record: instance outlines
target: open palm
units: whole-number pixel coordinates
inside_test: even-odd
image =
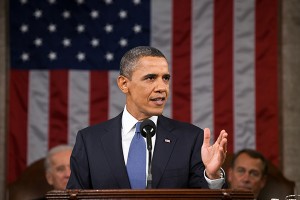
[[[202,159],[206,169],[207,176],[212,179],[219,178],[219,170],[224,162],[226,157],[227,147],[227,137],[228,135],[225,130],[222,130],[216,141],[213,145],[210,145],[210,131],[207,127],[204,130],[204,141],[201,149],[201,153]]]

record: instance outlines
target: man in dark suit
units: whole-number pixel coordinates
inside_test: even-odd
[[[131,141],[134,136],[137,122],[149,119],[153,121],[157,127],[156,133],[152,138],[153,149],[152,172],[153,179],[151,188],[221,188],[224,183],[223,171],[221,168],[226,156],[227,134],[223,129],[213,146],[209,144],[210,138],[210,130],[206,128],[203,130],[191,124],[177,121],[163,116],[163,110],[169,95],[169,87],[170,75],[166,58],[160,51],[154,48],[141,46],[134,48],[127,52],[123,57],[120,64],[120,74],[117,79],[117,83],[120,89],[126,96],[126,104],[123,112],[114,118],[105,122],[83,129],[78,132],[70,163],[71,167],[71,175],[67,187],[69,189],[112,189],[133,188],[128,173],[127,159]],[[147,166],[145,170],[147,173]]]

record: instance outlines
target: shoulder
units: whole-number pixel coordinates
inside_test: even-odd
[[[78,131],[80,132],[77,133],[82,134],[97,134],[106,132],[112,130],[116,129],[117,130],[121,130],[121,125],[122,113],[117,116],[113,118],[103,122],[89,126]]]
[[[173,131],[178,132],[176,131],[182,132],[199,133],[203,133],[203,129],[202,129],[199,127],[190,123],[180,121],[176,120],[163,116],[159,116],[158,121],[158,126],[163,126],[164,128],[170,130],[168,131]]]
[[[158,119],[157,128],[157,135],[160,135],[160,137],[165,138],[172,138],[174,141],[176,138],[176,143],[180,146],[186,146],[186,148],[192,147],[196,144],[200,146],[202,145],[204,136],[204,131],[200,128],[190,123],[180,121],[172,119],[162,116],[161,115]]]

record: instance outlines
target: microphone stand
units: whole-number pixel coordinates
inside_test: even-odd
[[[152,144],[151,137],[150,133],[147,133],[146,136],[147,141],[148,157],[148,169],[147,184],[146,188],[149,189],[153,188],[152,187],[152,167],[151,169],[152,163],[151,165],[152,159]]]
[[[147,119],[143,121],[140,126],[142,136],[146,138],[147,143],[148,157],[148,172],[146,189],[151,189],[152,187],[152,137],[155,135],[156,127],[155,123],[151,120]]]

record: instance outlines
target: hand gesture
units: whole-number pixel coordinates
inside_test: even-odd
[[[228,135],[226,131],[224,130],[221,131],[216,141],[213,145],[210,145],[210,131],[207,127],[204,130],[204,141],[201,149],[201,153],[202,159],[206,169],[206,173],[207,177],[211,179],[215,179],[220,178],[220,173],[219,171],[221,167],[225,160],[227,151],[227,137]]]

